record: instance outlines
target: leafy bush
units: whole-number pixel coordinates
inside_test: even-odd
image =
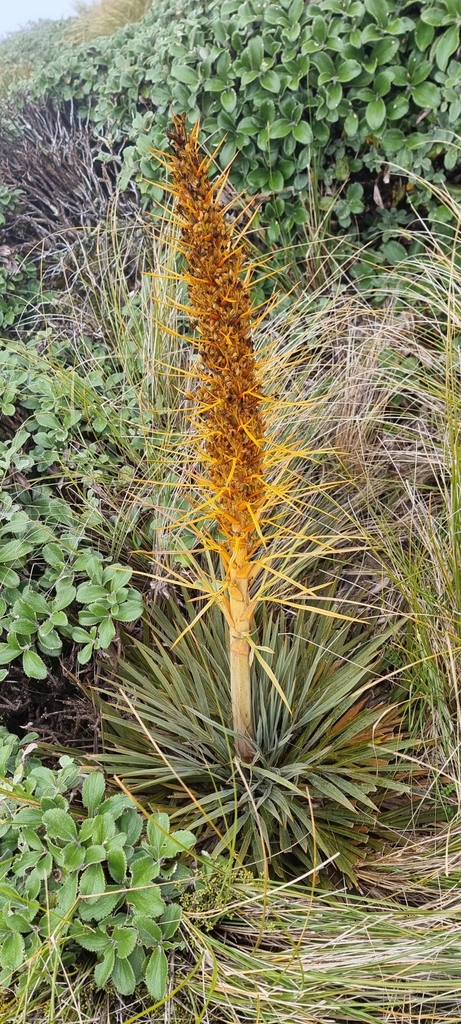
[[[43,69],[29,85],[35,97],[49,93],[61,102],[72,98],[82,116],[89,116],[97,132],[113,139],[129,136],[120,180],[125,185],[133,175],[148,198],[159,194],[152,185],[159,174],[150,147],[165,148],[165,130],[171,112],[187,111],[189,123],[201,115],[204,135],[216,142],[225,137],[219,160],[223,166],[236,155],[231,179],[236,188],[259,193],[266,201],[267,242],[304,241],[311,192],[320,186],[320,204],[333,230],[347,233],[349,240],[380,246],[372,260],[394,264],[400,260],[422,215],[444,236],[452,237],[451,216],[412,175],[458,190],[451,182],[458,159],[457,135],[461,129],[459,41],[460,0],[402,3],[398,0],[328,0],[320,5],[291,0],[269,3],[257,0],[192,3],[187,0],[172,15],[170,0],[159,0],[139,25],[131,25],[89,49],[77,48]],[[360,283],[370,275],[370,262],[363,259],[353,272]],[[390,173],[391,164],[403,170]],[[389,239],[382,244],[383,230]]]
[[[170,833],[168,816],[163,813],[152,814],[146,822],[125,794],[106,795],[104,776],[96,771],[84,777],[78,765],[64,755],[55,771],[29,756],[35,747],[33,734],[20,741],[0,728],[0,773],[2,777],[0,840],[0,986],[14,988],[16,996],[30,980],[27,971],[20,971],[26,962],[39,965],[41,954],[50,939],[61,948],[64,965],[74,960],[79,947],[97,955],[94,976],[97,987],[106,987],[110,982],[120,994],[132,994],[139,983],[144,982],[153,1000],[164,997],[168,972],[167,952],[178,946],[177,932],[182,915],[177,899],[191,872],[178,858],[194,845],[194,836],[185,830]],[[81,785],[82,809],[71,811],[70,802]]]
[[[5,228],[9,220],[14,213],[21,199],[21,192],[17,189],[10,189],[0,183],[0,329],[7,329],[18,322],[24,312],[37,296],[38,288],[36,269],[33,264],[17,257],[14,251],[9,244],[8,232]]]

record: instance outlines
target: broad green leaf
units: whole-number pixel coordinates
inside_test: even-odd
[[[0,950],[0,962],[2,967],[11,970],[17,970],[23,964],[25,947],[24,940],[19,930],[8,935],[4,940]]]
[[[426,81],[411,89],[411,94],[414,101],[419,107],[427,107],[430,109],[435,109],[440,105],[441,99],[440,89],[433,83]]]
[[[87,604],[102,599],[107,598],[107,591],[105,587],[99,585],[88,583],[83,583],[78,586],[76,594],[76,599],[81,603]]]
[[[101,895],[105,893],[105,880],[103,870],[99,863],[89,865],[84,871],[81,876],[79,889],[82,896]]]
[[[232,88],[221,93],[221,104],[224,109],[229,113],[233,112],[236,106],[237,102],[237,96],[235,90]]]
[[[329,110],[333,110],[337,108],[342,98],[343,92],[341,84],[339,83],[330,83],[325,86],[326,100],[327,106]]]
[[[199,76],[196,70],[187,65],[173,65],[170,72],[171,76],[178,81],[191,86],[196,87],[199,82]]]
[[[282,118],[273,122],[270,127],[270,138],[276,139],[285,137],[290,133],[291,129],[291,123],[287,118]]]
[[[10,562],[22,558],[33,550],[33,545],[21,540],[12,540],[0,545],[0,563]]]
[[[337,72],[338,81],[342,83],[347,83],[359,75],[362,70],[361,65],[355,59],[348,59],[340,61]]]
[[[407,114],[409,107],[409,100],[404,96],[398,96],[390,102],[387,107],[387,115],[390,120],[400,120]]]
[[[78,874],[75,872],[68,876],[68,877],[59,888],[58,893],[58,906],[62,913],[69,913],[73,910],[77,900],[77,894]]]
[[[127,860],[124,850],[120,847],[113,849],[107,851],[107,864],[110,873],[115,882],[122,883],[126,878]]]
[[[64,842],[75,842],[77,839],[77,831],[75,822],[71,815],[65,811],[58,808],[44,811],[43,817],[43,821],[46,827],[48,836],[53,839],[60,839]]]
[[[259,70],[263,61],[264,53],[264,46],[261,36],[255,35],[248,40],[247,51],[250,59],[250,63],[252,70]]]
[[[291,132],[296,141],[303,145],[310,145],[313,141],[313,134],[311,126],[308,122],[302,120],[291,128]]]
[[[82,788],[82,799],[83,805],[88,811],[90,816],[94,816],[98,810],[99,806],[105,795],[105,779],[101,772],[96,771],[89,774],[84,780]]]
[[[113,946],[110,946],[107,950],[101,963],[98,963],[95,968],[94,974],[96,985],[100,988],[105,988],[113,970],[115,959],[115,950]]]
[[[17,657],[21,652],[21,647],[16,643],[12,637],[10,639],[12,642],[0,644],[0,665],[8,664]]]
[[[147,988],[151,997],[158,1002],[165,996],[168,971],[168,964],[166,956],[162,948],[159,945],[153,952],[150,957],[145,970],[145,979]]]
[[[305,7],[304,0],[292,0],[288,9],[288,19],[291,26],[298,22],[302,14]]]
[[[166,908],[164,913],[158,922],[164,939],[169,941],[176,933],[182,918],[182,908],[177,904],[171,903]]]
[[[116,629],[113,620],[110,616],[103,619],[98,628],[98,632],[100,647],[105,650],[109,647],[116,634]],[[122,608],[126,607],[122,604]]]
[[[136,978],[132,967],[127,959],[122,959],[116,956],[112,973],[112,981],[117,991],[122,995],[130,995],[135,991],[136,985]]]
[[[158,876],[158,869],[155,860],[150,856],[143,856],[133,861],[130,866],[130,870],[132,881],[132,886],[136,887],[148,885],[152,880]]]
[[[154,922],[147,915],[136,915],[133,919],[133,926],[138,930],[141,941],[146,947],[153,947],[162,941],[162,931],[159,925]],[[169,906],[165,909],[168,910]]]
[[[365,113],[367,122],[372,131],[377,131],[381,127],[385,120],[386,116],[386,107],[383,98],[378,98],[368,102]]]
[[[85,851],[83,847],[74,844],[70,844],[63,850],[63,865],[67,870],[72,871],[78,870],[85,862]]]
[[[85,949],[91,952],[101,953],[108,949],[112,944],[111,939],[105,932],[97,930],[92,932],[89,928],[85,932],[79,933],[77,932],[71,936],[75,941]]]
[[[57,584],[56,589],[56,595],[53,601],[52,608],[53,606],[53,611],[57,612],[69,606],[76,597],[76,587],[71,584],[65,583],[67,584]]]
[[[95,896],[80,901],[79,906],[79,915],[82,921],[92,921],[90,920],[100,921],[109,916],[123,899],[123,895],[119,891],[118,887],[106,886],[107,889],[115,889],[115,891],[107,891],[106,894],[99,897]]]
[[[34,679],[46,679],[48,676],[48,669],[40,656],[34,650],[27,650],[23,652],[22,663],[25,675]]]
[[[107,851],[104,845],[90,845],[86,850],[85,857],[85,864],[87,865],[99,863],[103,862],[106,858]]]
[[[351,138],[355,136],[358,130],[359,120],[357,114],[353,112],[350,112],[345,119],[344,125],[344,129],[347,136]]]
[[[135,809],[127,809],[122,815],[119,822],[120,827],[127,836],[127,843],[132,846],[135,845],[141,834],[143,826],[143,821],[140,814]]]
[[[137,933],[135,928],[129,927],[117,926],[113,928],[112,939],[116,943],[117,951],[117,956],[123,959],[128,957],[133,951],[137,942]]]
[[[277,192],[283,189],[284,183],[284,179],[283,174],[279,171],[274,169],[269,175],[269,181],[268,183],[271,191]]]
[[[141,599],[137,600],[132,600],[124,601],[117,613],[113,612],[113,616],[117,621],[126,622],[130,622],[140,617],[143,613],[143,604]]]
[[[263,87],[269,91],[275,93],[279,92],[281,88],[281,84],[280,79],[277,73],[273,70],[268,70],[262,75],[260,80]]]
[[[156,918],[161,916],[165,908],[165,904],[161,897],[159,887],[153,884],[152,886],[135,890],[129,889],[126,895],[126,901],[140,914]]]
[[[445,72],[450,56],[458,50],[459,42],[459,27],[456,25],[452,25],[438,38],[434,46],[436,61],[439,68]]]
[[[422,20],[418,20],[415,32],[415,41],[418,48],[422,53],[431,45],[434,35],[434,27],[426,23]]]

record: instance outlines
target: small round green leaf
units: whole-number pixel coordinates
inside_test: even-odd
[[[46,666],[41,657],[34,650],[28,650],[23,653],[22,663],[25,675],[31,678],[45,680],[49,674]]]
[[[302,120],[291,128],[291,132],[296,141],[303,145],[310,145],[313,141],[313,134],[311,126],[308,122]]]
[[[377,131],[381,127],[385,120],[386,116],[386,107],[382,98],[376,98],[368,103],[366,109],[365,114],[368,125],[372,131]]]
[[[235,90],[232,88],[221,93],[221,104],[225,111],[232,114],[236,106],[237,102],[237,96]]]
[[[281,84],[279,76],[274,70],[269,70],[263,74],[260,80],[263,87],[269,91],[274,93],[278,93],[281,88]]]

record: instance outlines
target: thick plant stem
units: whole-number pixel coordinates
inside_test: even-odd
[[[251,648],[247,638],[252,627],[252,606],[249,596],[249,579],[252,568],[252,564],[248,556],[248,544],[246,538],[239,537],[234,540],[234,551],[228,570],[228,584],[230,619],[230,679],[233,725],[237,737],[235,743],[236,753],[244,761],[253,760],[253,752],[247,741],[254,738],[251,684]]]

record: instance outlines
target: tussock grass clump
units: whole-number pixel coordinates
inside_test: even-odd
[[[151,8],[153,0],[88,0],[75,0],[75,10],[77,16],[69,27],[67,35],[69,42],[77,44],[89,41],[101,36],[110,36],[127,24],[138,22],[144,17]]]

